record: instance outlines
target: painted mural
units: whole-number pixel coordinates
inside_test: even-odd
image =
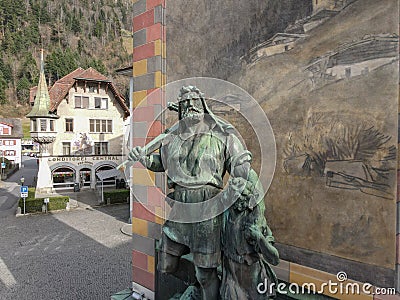
[[[197,76],[208,76],[224,79],[236,84],[251,94],[265,111],[274,131],[277,147],[277,164],[273,182],[265,198],[267,217],[285,259],[314,267],[318,259],[327,272],[334,272],[331,262],[357,262],[359,269],[354,276],[368,276],[368,266],[374,266],[381,281],[393,283],[396,260],[396,198],[398,93],[398,0],[319,1],[201,1],[195,10],[182,11],[185,5],[183,0],[168,2],[167,61],[168,81]],[[222,109],[216,113],[232,122],[240,130],[242,121],[231,113]],[[257,147],[257,138],[241,132],[250,150]],[[315,259],[302,260],[292,251],[299,251]],[[207,41],[196,43],[199,36],[207,36]]]

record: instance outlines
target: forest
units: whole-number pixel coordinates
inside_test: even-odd
[[[129,44],[131,36],[130,0],[102,0],[98,1],[76,0],[0,0],[0,103],[3,107],[17,103],[24,106],[29,102],[29,89],[37,84],[39,73],[39,63],[40,49],[44,48],[45,58],[45,74],[49,85],[79,67],[85,68],[92,67],[111,78],[115,69],[129,66],[131,58],[124,44]],[[116,83],[122,93],[126,93],[126,87],[117,79]]]

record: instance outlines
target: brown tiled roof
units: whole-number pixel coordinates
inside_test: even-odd
[[[3,135],[0,137],[5,138],[3,137],[10,138],[22,138],[23,136],[22,126],[21,119],[11,118],[0,118],[0,123],[6,124],[7,125],[13,127],[11,134],[12,135]]]
[[[96,70],[91,67],[89,68],[80,74],[75,77],[75,79],[82,79],[94,81],[109,81],[109,79],[105,76],[100,73]]]
[[[103,75],[93,68],[88,68],[86,71],[82,68],[78,68],[55,82],[49,90],[50,100],[50,111],[55,111],[64,98],[67,96],[69,91],[77,80],[100,81],[107,82],[115,97],[117,101],[124,110],[125,116],[129,116],[129,109],[125,103],[125,98],[119,93],[114,85],[107,77]],[[34,102],[34,97],[37,91],[37,87],[33,87],[30,91],[30,102]]]
[[[78,68],[60,79],[55,82],[58,83],[72,83],[72,84],[76,81],[73,79],[86,71],[82,68],[80,67]]]
[[[10,127],[14,127],[13,124],[0,121],[0,124],[6,125]]]

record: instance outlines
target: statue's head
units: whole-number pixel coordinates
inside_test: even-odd
[[[204,96],[197,87],[193,86],[183,86],[180,91],[178,98],[179,106],[179,119],[183,120],[192,124],[197,123],[203,120],[205,111]]]

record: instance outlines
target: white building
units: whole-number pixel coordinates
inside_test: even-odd
[[[48,91],[48,97],[41,95],[46,93],[43,83],[39,82],[37,92],[30,94],[42,97],[38,100],[47,103],[49,117],[40,119],[40,113],[35,113],[35,103],[30,114],[27,116],[31,118],[31,134],[34,139],[44,135],[52,136],[52,140],[48,143],[48,148],[40,152],[46,152],[46,163],[50,167],[52,186],[54,190],[71,189],[77,182],[81,187],[94,188],[99,181],[98,171],[115,170],[115,176],[103,181],[104,185],[116,186],[116,179],[123,179],[123,174],[114,168],[123,161],[124,136],[126,127],[125,120],[130,114],[124,98],[109,79],[92,68],[86,70],[79,68],[54,83]]]
[[[23,136],[21,123],[21,119],[14,119],[0,118],[0,154],[2,158],[5,158],[15,164],[21,167],[21,140]]]

